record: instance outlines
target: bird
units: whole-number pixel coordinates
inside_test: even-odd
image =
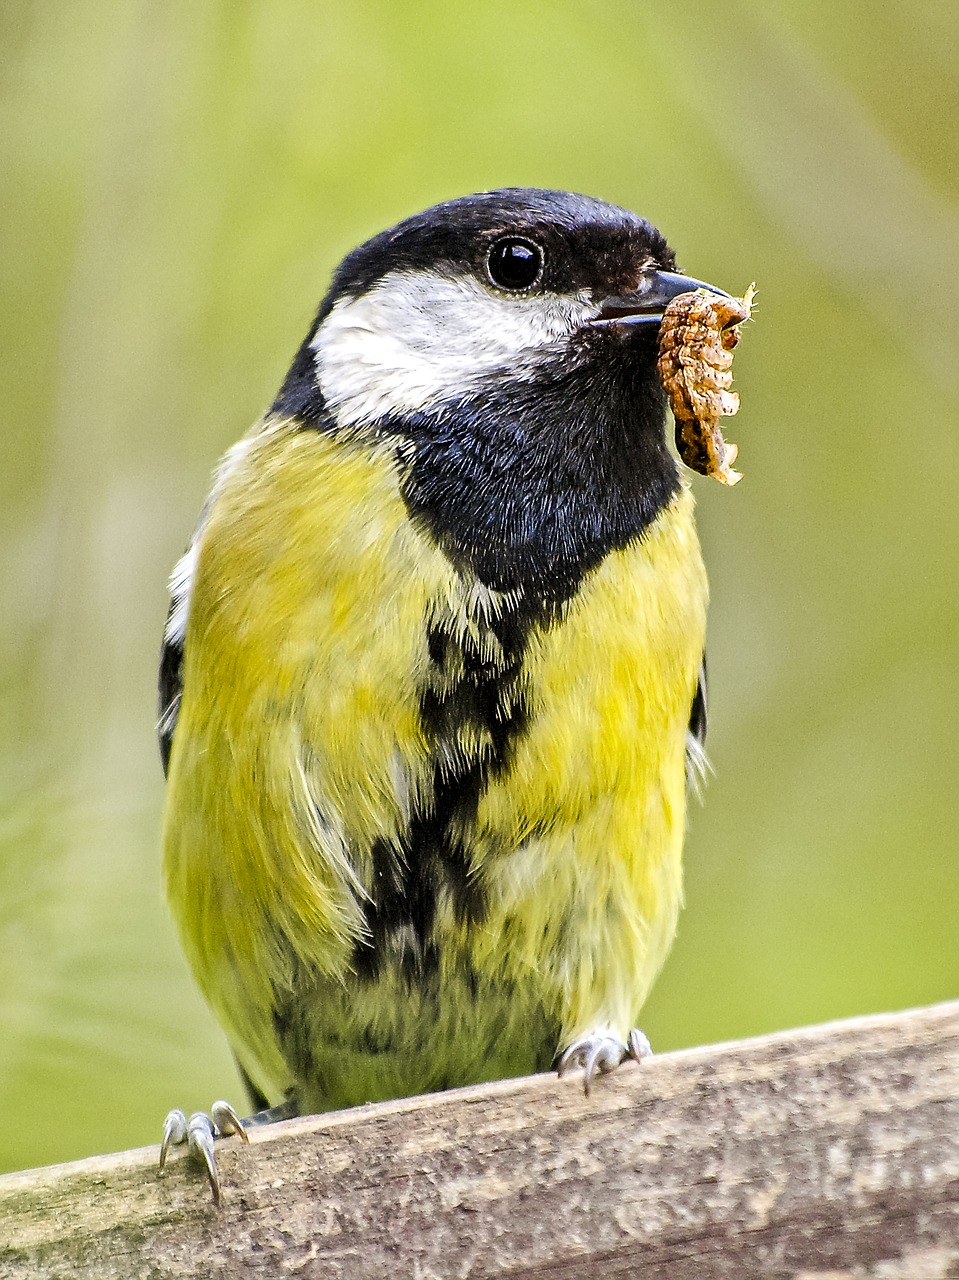
[[[505,188],[444,201],[374,236],[345,256],[269,410],[222,459],[188,548],[174,570],[159,673],[159,742],[167,778],[163,841],[167,896],[193,976],[225,1031],[256,1109],[269,1120],[541,1071],[583,1067],[585,1084],[650,1050],[636,1020],[677,932],[689,778],[704,765],[706,580],[689,481],[666,441],[666,399],[656,371],[658,328],[670,299],[694,289],[725,292],[680,273],[664,235],[643,216],[596,198],[553,189]],[[169,1113],[162,1148],[186,1140],[206,1165],[215,1200],[220,1195],[212,1138],[246,1129],[232,1106],[216,1103],[210,1116]]]

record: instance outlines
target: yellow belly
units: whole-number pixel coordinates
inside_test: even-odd
[[[669,950],[681,901],[685,732],[703,646],[706,588],[688,491],[681,492],[640,542],[605,558],[554,622],[529,636],[521,681],[529,716],[504,768],[486,781],[469,835],[470,873],[485,902],[481,918],[468,920],[441,894],[434,926],[440,966],[420,991],[387,965],[376,980],[355,977],[351,957],[365,927],[364,899],[377,893],[373,852],[376,841],[400,841],[411,811],[428,805],[435,768],[419,705],[431,671],[426,624],[439,618],[466,632],[499,601],[460,577],[440,550],[408,520],[391,454],[376,455],[315,432],[276,423],[252,440],[220,482],[201,539],[186,636],[184,693],[171,756],[165,836],[167,890],[194,972],[253,1080],[273,1099],[295,1086],[311,1106],[338,1104],[530,1069],[579,1033],[604,1027],[625,1036]],[[315,1042],[309,1071],[290,1060],[275,1008],[292,991],[310,1011],[299,1031]]]

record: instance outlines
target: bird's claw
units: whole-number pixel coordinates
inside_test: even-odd
[[[628,1058],[640,1063],[652,1054],[651,1046],[645,1034],[637,1029],[632,1029],[629,1034],[625,1045],[614,1036],[606,1032],[592,1033],[580,1037],[571,1044],[560,1057],[557,1070],[560,1078],[574,1066],[582,1066],[584,1070],[584,1091],[588,1097],[597,1074],[606,1074],[612,1071]]]
[[[159,1172],[163,1171],[170,1146],[186,1143],[190,1154],[203,1164],[209,1181],[214,1204],[220,1206],[222,1190],[214,1152],[214,1142],[217,1137],[238,1134],[244,1142],[249,1142],[247,1131],[232,1105],[220,1099],[212,1105],[210,1113],[195,1112],[188,1119],[180,1108],[171,1110],[165,1120],[159,1159]]]

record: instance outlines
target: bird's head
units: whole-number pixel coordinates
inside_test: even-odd
[[[677,470],[664,440],[665,402],[656,372],[657,326],[671,297],[705,285],[675,272],[675,257],[661,232],[640,216],[597,199],[560,191],[507,189],[468,196],[434,206],[367,241],[344,258],[272,409],[322,430],[395,439],[407,463],[405,495],[414,514],[425,519],[446,547],[492,585],[543,584],[579,575],[608,550],[640,535],[678,487]]]

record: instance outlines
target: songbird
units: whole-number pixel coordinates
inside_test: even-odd
[[[256,1106],[280,1115],[302,1114],[548,1069],[583,1065],[586,1081],[650,1050],[635,1022],[674,937],[681,901],[687,777],[703,760],[706,711],[703,657],[707,591],[689,485],[665,440],[665,397],[656,373],[658,324],[671,297],[706,285],[679,274],[664,236],[644,218],[600,200],[560,191],[507,188],[443,202],[370,239],[345,257],[270,410],[222,460],[189,548],[175,569],[160,670],[160,743],[168,776],[164,842],[168,896],[194,976],[226,1031]],[[239,1119],[219,1104],[213,1119],[171,1112],[163,1145],[190,1138],[220,1196],[211,1139]]]

